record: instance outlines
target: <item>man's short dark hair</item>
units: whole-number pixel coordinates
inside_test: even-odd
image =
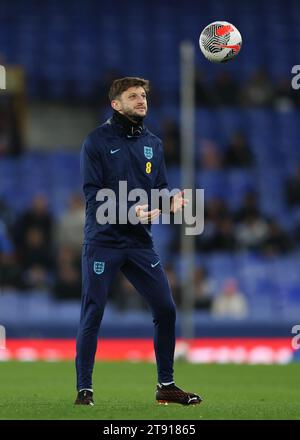
[[[149,81],[145,79],[137,77],[125,77],[120,79],[116,79],[112,84],[109,91],[109,97],[110,101],[111,101],[117,98],[125,91],[131,87],[143,87],[146,93],[148,93],[150,89],[149,85]]]

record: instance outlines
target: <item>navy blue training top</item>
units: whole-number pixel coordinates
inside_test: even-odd
[[[149,199],[149,210],[150,208],[150,192],[152,188],[162,189],[168,187],[162,142],[159,138],[150,132],[145,126],[141,126],[140,130],[129,133],[116,117],[112,117],[88,135],[82,145],[80,160],[84,194],[86,202],[86,214],[84,244],[98,244],[105,247],[126,248],[147,248],[153,246],[151,224],[119,224],[117,215],[117,224],[98,224],[96,216],[97,210],[104,201],[97,201],[96,196],[99,190],[105,188],[112,189],[116,195],[117,203],[125,203],[127,211],[133,204],[142,204],[138,201],[130,202],[119,200],[119,181],[127,181],[128,192],[136,188],[142,188],[147,192]]]

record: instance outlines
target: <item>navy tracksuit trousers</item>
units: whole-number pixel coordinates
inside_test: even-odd
[[[137,290],[145,299],[150,307],[152,313],[154,326],[154,345],[159,382],[173,382],[173,367],[175,344],[175,329],[176,311],[168,281],[163,268],[155,251],[150,248],[129,248],[123,249],[103,247],[93,244],[83,245],[82,262],[82,281],[83,285],[80,323],[77,338],[76,353],[77,390],[92,388],[92,374],[97,346],[98,334],[109,290],[111,283],[119,269],[120,269]]]

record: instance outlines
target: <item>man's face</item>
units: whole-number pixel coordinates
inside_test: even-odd
[[[130,118],[139,117],[145,117],[147,113],[147,98],[146,93],[143,87],[137,86],[139,87],[131,87],[122,93],[120,97],[112,101],[112,107],[119,112]]]

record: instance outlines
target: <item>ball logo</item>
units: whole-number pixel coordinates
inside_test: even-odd
[[[233,49],[234,52],[237,53],[238,53],[241,48],[241,46],[239,44],[235,45],[228,45],[218,44],[214,44],[218,47],[224,48],[228,48]]]
[[[6,90],[6,71],[4,66],[0,65],[0,89],[4,90],[5,88]]]

